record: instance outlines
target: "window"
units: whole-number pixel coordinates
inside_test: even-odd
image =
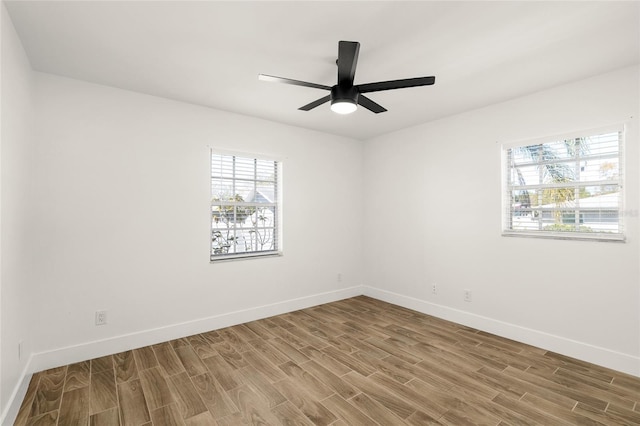
[[[211,155],[211,248],[210,261],[233,258],[262,256],[279,254],[279,229],[278,176],[279,165],[277,161],[217,153],[212,150]]]
[[[622,127],[615,127],[537,141],[503,146],[504,181],[503,236],[535,236],[557,238],[609,240],[624,240],[622,217],[623,188]]]

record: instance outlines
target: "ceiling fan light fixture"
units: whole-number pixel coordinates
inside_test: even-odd
[[[344,86],[340,85],[337,85],[331,88],[331,93],[330,97],[331,101],[331,110],[336,113],[341,114],[349,114],[356,111],[358,103],[358,91],[351,85]]]
[[[346,114],[354,113],[357,109],[357,104],[351,100],[347,99],[338,99],[331,102],[331,110],[336,113],[345,115]]]
[[[339,114],[349,114],[355,112],[359,105],[376,114],[387,111],[386,109],[363,94],[374,92],[413,87],[431,85],[435,83],[434,76],[385,81],[355,85],[354,79],[359,52],[360,43],[351,41],[339,41],[338,46],[338,58],[336,62],[338,69],[337,84],[331,87],[324,85],[274,76],[259,74],[258,78],[262,80],[331,91],[329,94],[297,109],[304,111],[309,111],[331,100],[331,110]]]

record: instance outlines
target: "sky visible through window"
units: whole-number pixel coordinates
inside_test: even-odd
[[[277,178],[278,164],[274,161],[254,158],[211,153],[211,260],[240,256],[255,255],[278,251],[278,229]]]
[[[622,132],[615,131],[594,134],[589,136],[558,140],[537,144],[519,146],[507,149],[507,192],[508,208],[505,231],[552,233],[563,232],[581,234],[621,234],[622,180],[620,141]]]

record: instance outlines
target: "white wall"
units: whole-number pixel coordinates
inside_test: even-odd
[[[30,208],[30,163],[34,156],[32,74],[28,60],[3,3],[0,7],[2,51],[1,59],[2,69],[1,81],[2,99],[0,122],[0,172],[0,218],[0,343],[0,421],[6,414],[9,401],[17,391],[17,387],[26,367],[28,355],[18,358],[18,341],[23,341],[23,354],[28,354],[31,350],[32,337],[30,320],[35,307],[33,284],[29,274],[34,256],[28,237],[32,216]]]
[[[40,255],[36,266],[40,326],[34,340],[34,370],[70,361],[126,349],[276,313],[359,294],[361,281],[362,231],[358,225],[362,200],[362,142],[51,75],[35,73],[37,100],[37,153],[30,169],[37,182],[35,190],[37,219],[31,229],[37,242],[33,249]],[[283,161],[284,215],[284,257],[209,264],[209,223],[210,177],[209,146],[276,157]],[[95,310],[108,310],[108,325],[97,327],[93,323]]]
[[[638,67],[633,67],[379,137],[365,143],[365,282],[368,294],[429,313],[635,374],[640,376],[640,320],[639,231]],[[601,126],[628,120],[626,155],[626,243],[602,243],[501,237],[501,169],[500,144]],[[464,289],[472,289],[472,302],[463,301]],[[432,283],[438,283],[437,295],[431,293]]]
[[[640,270],[639,229],[638,68],[630,68],[362,142],[32,71],[3,7],[2,25],[1,266],[1,412],[17,391],[23,370],[38,370],[358,294],[366,294],[617,369],[640,375]],[[627,150],[627,243],[621,244],[506,238],[500,237],[500,143],[630,120]],[[209,264],[209,146],[277,157],[284,161],[284,257]],[[107,309],[109,325],[94,327],[94,312]],[[17,342],[22,340],[32,363],[17,359]],[[464,303],[462,295],[465,288],[473,290],[473,303]],[[438,295],[430,294],[433,282],[438,283]],[[538,273],[522,273],[534,264]],[[331,221],[332,212],[339,212],[340,220]]]

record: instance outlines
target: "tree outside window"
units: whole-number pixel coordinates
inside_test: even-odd
[[[277,201],[278,181],[278,165],[277,161],[212,153],[211,244],[211,261],[236,257],[249,257],[278,253],[278,205]]]
[[[553,139],[539,143],[517,145],[505,148],[505,202],[504,235],[510,235],[578,237],[623,240],[621,216],[622,187],[621,160],[622,129],[589,133],[582,135]]]

